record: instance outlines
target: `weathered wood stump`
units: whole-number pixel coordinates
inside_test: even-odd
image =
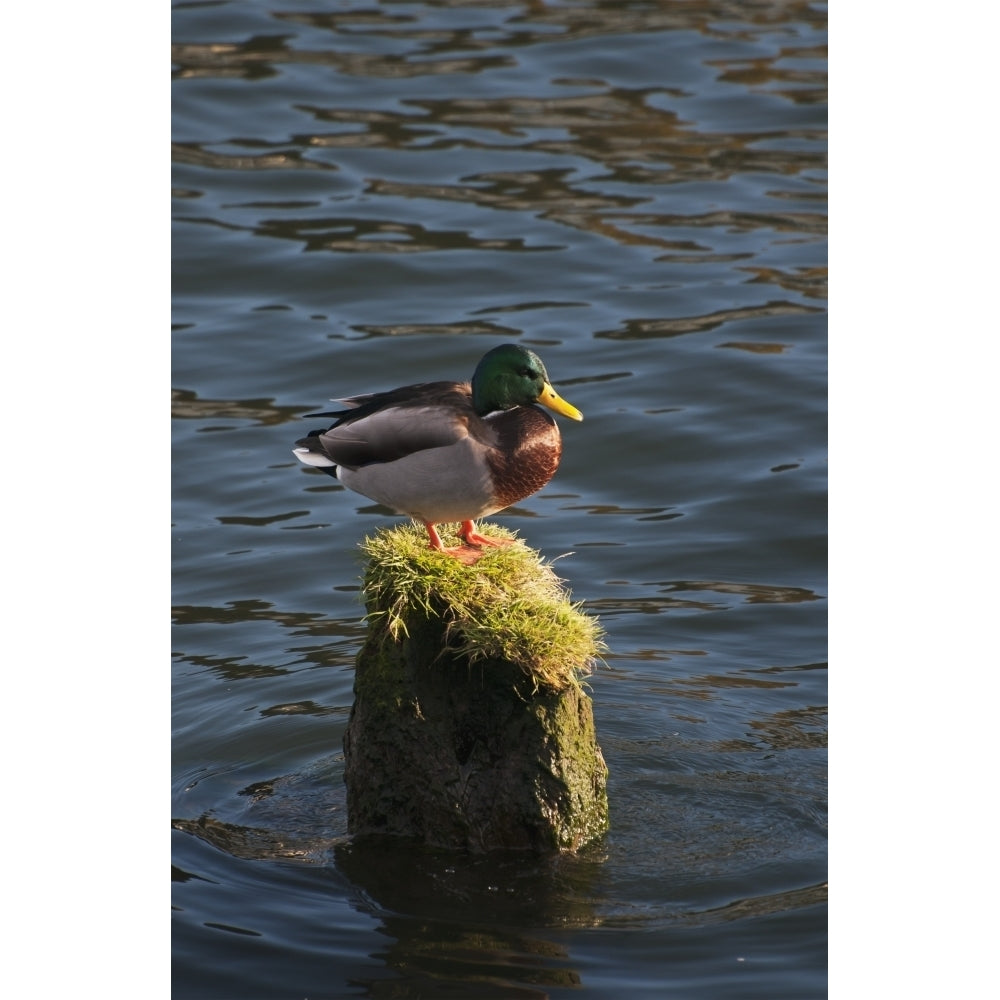
[[[411,525],[382,531],[363,545],[369,557],[364,583],[369,632],[357,661],[354,704],[344,741],[349,831],[357,837],[373,834],[415,838],[428,845],[483,851],[492,849],[575,850],[608,829],[607,768],[596,740],[591,702],[579,682],[602,647],[598,623],[572,605],[551,567],[504,529],[484,524],[479,531],[508,544],[490,549],[471,567],[426,546],[426,534]]]

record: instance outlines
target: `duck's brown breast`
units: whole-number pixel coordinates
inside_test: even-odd
[[[500,510],[505,508],[535,493],[549,482],[558,467],[562,449],[560,433],[555,422],[548,414],[534,406],[522,406],[490,418],[488,422],[496,435],[497,444],[486,453]]]

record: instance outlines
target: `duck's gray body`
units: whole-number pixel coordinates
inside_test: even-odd
[[[328,430],[314,432],[297,442],[296,457],[336,477],[344,486],[393,510],[429,524],[473,520],[499,511],[533,494],[551,479],[561,458],[561,439],[555,420],[536,406],[521,406],[480,417],[473,408],[468,383],[436,382],[342,400],[347,410],[315,415],[339,418]]]

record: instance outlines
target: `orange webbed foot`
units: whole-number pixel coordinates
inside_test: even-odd
[[[480,546],[484,545],[498,547],[510,543],[506,540],[502,540],[492,539],[479,534],[476,530],[474,522],[470,520],[462,522],[460,534],[463,539],[470,545]]]
[[[512,544],[512,540],[504,539],[491,539],[479,534],[475,529],[474,521],[463,521],[460,531],[460,535],[465,544],[455,547],[448,547],[444,546],[436,529],[433,524],[425,524],[430,540],[430,547],[459,560],[462,564],[471,565],[484,555],[483,547],[499,547]]]

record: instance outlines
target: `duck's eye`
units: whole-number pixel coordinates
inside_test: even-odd
[[[518,371],[519,376],[525,378],[529,379],[533,377],[533,373],[529,368],[523,368]]]

